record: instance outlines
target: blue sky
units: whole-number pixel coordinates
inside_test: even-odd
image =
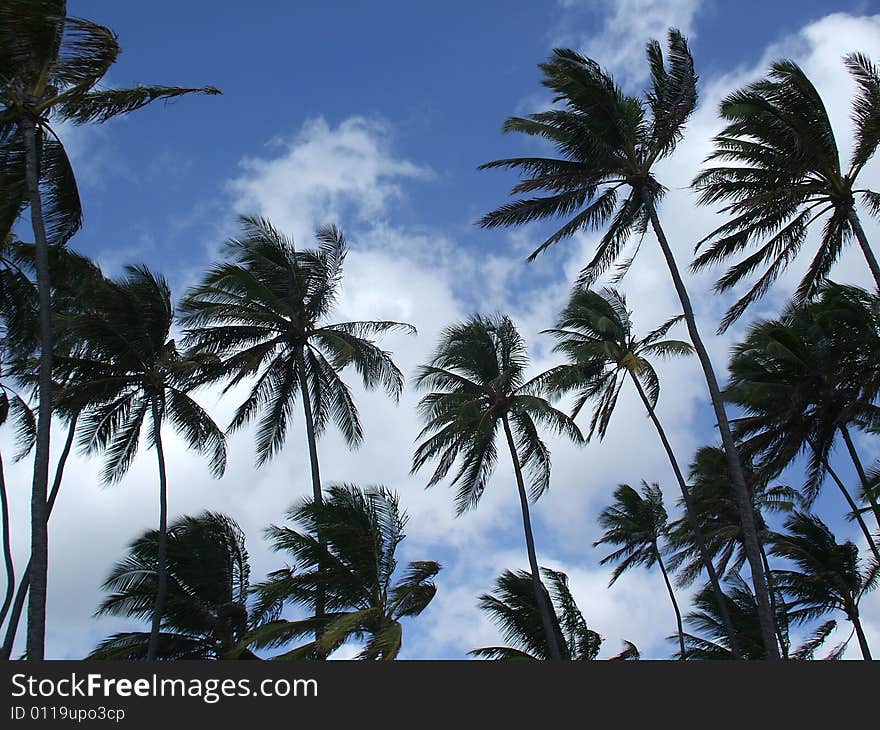
[[[104,23],[118,33],[124,52],[106,80],[117,87],[138,82],[220,87],[224,96],[186,98],[152,107],[99,128],[61,129],[78,171],[86,224],[72,244],[114,272],[125,263],[142,262],[167,274],[177,294],[193,283],[234,229],[237,213],[262,213],[306,243],[315,224],[336,221],[352,243],[339,318],[398,318],[418,325],[419,337],[386,340],[408,375],[429,354],[441,327],[474,311],[510,311],[531,343],[535,369],[554,362],[542,330],[550,325],[596,236],[580,235],[527,266],[522,260],[540,239],[541,225],[518,231],[481,231],[473,223],[503,201],[515,180],[509,173],[475,171],[479,163],[533,149],[534,142],[500,134],[504,117],[539,110],[549,104],[536,67],[555,45],[569,45],[609,66],[627,88],[637,92],[645,81],[644,42],[677,25],[689,36],[701,81],[701,103],[678,153],[659,170],[670,191],[662,213],[683,268],[695,242],[719,222],[711,210],[695,209],[687,188],[717,127],[716,104],[731,88],[756,78],[778,55],[793,55],[817,81],[844,140],[851,89],[838,61],[843,52],[861,49],[880,59],[880,17],[869,2],[739,2],[735,8],[718,0],[656,0],[445,3],[428,7],[419,3],[153,2],[146,4],[71,1],[70,13]],[[397,489],[411,519],[404,559],[438,559],[445,565],[432,609],[405,627],[406,657],[462,657],[470,648],[498,641],[497,632],[476,610],[476,599],[503,569],[527,565],[510,469],[503,461],[478,510],[454,520],[451,494],[444,485],[425,492],[426,475],[407,475],[418,423],[411,389],[396,406],[356,388],[368,441],[352,455],[332,432],[320,443],[323,476],[329,481],[382,482]],[[660,447],[634,396],[624,394],[607,439],[581,450],[553,440],[554,476],[551,490],[534,508],[540,562],[566,570],[588,622],[605,637],[603,657],[618,652],[621,638],[633,640],[648,657],[669,656],[675,623],[658,575],[635,571],[607,590],[609,571],[598,566],[596,514],[619,482],[660,481],[671,512],[677,495]],[[49,655],[79,657],[108,633],[131,624],[90,617],[100,597],[98,586],[129,540],[155,524],[155,466],[145,449],[124,484],[108,490],[95,486],[97,464],[75,458],[52,524]],[[256,579],[284,561],[266,550],[260,531],[310,487],[302,432],[293,430],[284,453],[262,471],[254,471],[250,432],[231,439],[229,473],[214,483],[202,462],[172,442],[169,458],[172,515],[219,508],[239,520],[248,535]],[[715,436],[696,362],[663,364],[660,413],[682,462]],[[645,332],[680,310],[651,238],[623,284],[639,328]],[[710,337],[729,302],[711,294],[712,272],[687,279],[718,371],[741,327],[724,338]],[[797,264],[753,314],[772,317],[797,279]],[[858,537],[830,493],[819,506],[841,537]],[[850,255],[839,263],[836,279],[865,285],[864,263]],[[206,392],[202,400],[224,424],[238,402]],[[880,603],[865,605],[869,635],[880,643]],[[12,505],[26,525],[27,494],[20,489]],[[19,560],[25,560],[26,533],[15,536]],[[17,466],[9,480],[26,483],[26,465]],[[844,459],[834,457],[843,475],[853,477]],[[879,179],[876,163],[865,174]]]

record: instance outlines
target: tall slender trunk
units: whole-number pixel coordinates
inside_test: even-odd
[[[2,519],[2,536],[4,560],[7,574],[7,585],[3,604],[0,610],[0,626],[2,626],[13,600],[15,589],[15,581],[14,564],[11,543],[8,500],[5,480],[4,465],[0,454],[0,519]]]
[[[766,576],[768,580],[771,605],[774,616],[774,624],[779,647],[783,659],[788,659],[789,649],[789,642],[786,637],[788,629],[787,616],[786,617],[786,633],[784,634],[778,620],[779,613],[773,581],[774,581],[772,573],[763,543],[761,546],[761,556]]]
[[[880,506],[878,504],[855,446],[848,428],[841,425],[840,430],[849,454],[856,470],[866,498],[871,506],[871,509],[880,528]]]
[[[680,647],[680,661],[686,660],[686,650],[684,640],[684,634],[681,613],[675,595],[659,550],[655,542],[653,546],[653,551],[668,591],[670,599],[673,605],[677,623],[677,627]]]
[[[514,440],[506,414],[502,421],[515,473],[522,512],[522,516],[528,556],[537,605],[547,640],[549,656],[551,660],[561,660],[562,658],[556,634],[547,592],[541,581],[529,511],[528,499],[521,467]]]
[[[848,617],[853,624],[858,640],[862,654],[864,660],[872,660],[872,657],[868,643],[861,624],[857,607],[852,609]]]
[[[879,565],[880,563],[880,552],[874,538],[861,515],[860,509],[852,497],[842,481],[826,460],[825,465],[827,471],[844,497],[867,542],[869,548],[872,552]]]
[[[875,281],[877,288],[880,289],[880,267],[870,246],[855,209],[851,209],[848,216],[850,222],[866,261]]]
[[[314,503],[319,507],[323,505],[323,497],[319,466],[316,435],[307,376],[305,367],[304,346],[298,346],[296,357],[299,382],[304,411],[309,452]],[[315,616],[321,619],[325,614],[325,596],[322,590],[318,590],[315,603]],[[318,628],[315,632],[315,641],[319,641],[323,633],[323,628]],[[319,544],[324,547],[326,543],[319,529],[318,534]],[[319,657],[324,657],[324,653],[316,646],[316,651]]]
[[[0,654],[0,660],[6,660],[10,658],[23,609],[30,585],[30,560],[23,573],[17,589],[15,599]],[[73,444],[78,416],[74,414],[69,425],[67,437],[56,468],[53,484],[47,504],[47,522],[51,515],[61,484],[65,465]]]
[[[645,189],[640,189],[641,196],[668,267],[682,307],[691,340],[703,370],[737,499],[742,529],[744,547],[749,564],[756,598],[761,635],[767,658],[771,660],[779,660],[779,654],[776,644],[775,624],[770,602],[769,591],[760,556],[760,546],[753,511],[753,505],[740,460],[730,429],[725,407],[710,358],[699,333],[693,308],[673,254],[658,217],[652,199]]]
[[[147,660],[152,661],[157,659],[160,628],[167,594],[167,523],[168,513],[166,468],[161,435],[162,419],[157,401],[158,395],[153,395],[152,400],[152,417],[159,472],[159,502],[160,506],[159,517],[159,529],[157,551],[157,589],[153,607],[151,629],[147,652]]]
[[[724,628],[727,635],[733,659],[742,659],[735,630],[730,614],[729,608],[697,518],[689,488],[684,478],[676,457],[655,411],[637,378],[630,372],[629,374],[656,430],[669,460],[680,489],[685,506],[686,515],[697,545],[701,561],[709,579]]]
[[[48,253],[48,240],[45,229],[39,185],[37,138],[33,120],[25,115],[19,124],[24,138],[26,157],[26,180],[35,244],[35,264],[39,304],[39,321],[40,355],[38,381],[39,400],[31,504],[31,586],[28,610],[26,653],[28,660],[44,660],[45,644],[48,568],[47,495],[48,488],[50,431],[52,413],[51,390],[52,357],[51,294]]]

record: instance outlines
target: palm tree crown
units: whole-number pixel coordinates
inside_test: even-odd
[[[571,415],[575,418],[587,401],[597,399],[587,437],[591,438],[595,431],[603,438],[627,375],[635,380],[652,408],[656,407],[660,390],[659,378],[649,358],[688,355],[693,351],[692,345],[683,341],[664,339],[671,328],[683,318],[675,316],[639,340],[636,336],[632,319],[623,294],[607,287],[600,292],[576,288],[553,329],[545,330],[558,340],[554,351],[563,353],[570,362],[552,369],[548,374],[548,384],[560,393],[575,389],[578,395]]]
[[[268,647],[279,646],[321,629],[318,639],[288,651],[276,658],[297,659],[328,655],[350,639],[366,639],[357,658],[395,660],[402,646],[403,634],[401,619],[419,615],[430,603],[437,591],[433,579],[442,567],[434,561],[411,561],[401,576],[395,551],[405,537],[406,515],[400,510],[397,495],[383,486],[362,488],[348,484],[334,484],[329,487],[322,504],[311,498],[302,500],[290,511],[289,517],[300,529],[272,526],[267,532],[275,550],[290,553],[296,564],[271,573],[267,581],[256,586],[258,597],[255,615],[269,620],[264,627],[251,632],[248,640],[255,646]],[[286,603],[312,609],[319,594],[324,596],[326,612],[303,620],[288,621],[277,618]]]
[[[785,532],[774,534],[771,552],[794,563],[793,568],[774,571],[777,582],[784,593],[790,597],[789,619],[796,622],[806,622],[823,616],[832,610],[841,610],[853,624],[865,659],[871,659],[870,652],[859,618],[859,602],[864,593],[875,588],[880,565],[875,562],[864,573],[860,568],[857,548],[850,540],[840,544],[822,520],[814,515],[796,512],[785,521]]]
[[[144,267],[129,266],[122,280],[108,282],[91,294],[91,311],[69,314],[64,323],[81,344],[79,350],[58,358],[57,370],[68,384],[59,394],[59,401],[87,404],[78,438],[79,446],[87,453],[101,452],[104,457],[103,480],[108,483],[119,481],[126,473],[138,451],[143,425],[149,420],[149,443],[155,446],[162,424],[168,422],[190,447],[209,456],[211,469],[215,477],[223,474],[226,461],[225,438],[211,418],[188,394],[203,369],[211,364],[211,359],[199,354],[181,351],[170,335],[173,318],[171,295],[167,282]]]
[[[529,572],[506,570],[496,580],[495,593],[480,596],[480,607],[501,630],[505,640],[513,646],[482,647],[469,652],[471,656],[496,660],[547,660],[551,658]],[[581,661],[595,659],[600,649],[603,637],[589,628],[568,587],[568,579],[565,573],[544,567],[542,571],[552,594],[554,625],[563,660]]]
[[[659,485],[643,482],[641,494],[629,485],[619,485],[615,491],[613,504],[603,509],[599,516],[599,524],[605,531],[600,539],[594,542],[594,547],[601,545],[618,546],[616,550],[602,559],[599,565],[616,564],[610,581],[611,585],[628,569],[641,565],[649,569],[660,557],[660,543],[667,531],[667,514]]]
[[[729,124],[715,139],[715,148],[707,160],[733,164],[707,168],[693,180],[704,204],[728,202],[723,211],[734,216],[699,243],[712,242],[693,262],[695,270],[727,260],[756,245],[757,250],[731,266],[716,284],[716,291],[728,291],[760,269],[764,271],[748,292],[728,312],[720,326],[721,332],[737,320],[751,303],[760,298],[799,253],[810,227],[825,218],[819,247],[795,293],[799,302],[811,297],[829,274],[847,242],[856,237],[880,288],[880,269],[868,244],[855,207],[855,196],[860,194],[871,211],[880,211],[880,194],[856,188],[858,176],[880,143],[880,72],[866,56],[854,52],[844,59],[858,86],[851,117],[855,127],[855,144],[848,168],[842,165],[829,116],[817,89],[796,62],[786,59],[773,63],[767,77],[729,95],[721,104],[721,115]]]
[[[814,499],[826,474],[828,461],[836,435],[850,427],[877,428],[880,411],[875,403],[880,387],[880,299],[858,288],[828,283],[821,288],[817,299],[802,306],[790,306],[778,320],[760,321],[751,327],[744,341],[735,347],[730,364],[731,383],[725,393],[726,398],[744,409],[745,415],[736,422],[736,430],[746,453],[760,456],[757,462],[761,469],[772,475],[779,473],[803,450],[810,455],[804,491],[809,501]]]
[[[447,328],[430,364],[420,368],[416,381],[418,387],[432,389],[419,403],[426,424],[419,437],[426,439],[417,447],[413,460],[413,472],[435,458],[439,461],[428,485],[439,483],[459,461],[451,483],[458,486],[455,503],[459,514],[477,505],[497,462],[496,435],[505,418],[514,433],[520,465],[529,472],[531,497],[537,499],[550,485],[550,454],[538,431],[538,424],[565,435],[579,444],[584,438],[570,417],[555,408],[539,394],[541,378],[526,379],[528,360],[525,342],[507,315],[488,317],[476,315],[464,322]]]
[[[240,658],[256,658],[246,650],[239,652],[241,640],[252,624],[247,608],[250,569],[244,536],[235,521],[222,514],[207,512],[195,517],[181,517],[168,526],[168,593],[162,618],[158,659],[222,659],[234,652]],[[158,531],[148,532],[131,544],[129,554],[114,567],[103,588],[111,593],[102,602],[96,613],[149,620],[157,591]],[[89,658],[106,659],[144,659],[147,655],[149,632],[124,632],[109,637],[92,652]]]
[[[256,381],[229,426],[235,431],[259,415],[256,453],[258,466],[273,456],[284,442],[293,405],[305,382],[316,435],[320,435],[330,421],[337,425],[349,445],[357,446],[364,438],[360,418],[348,386],[341,379],[338,372],[350,364],[357,370],[366,388],[381,386],[396,399],[403,388],[403,376],[388,354],[369,338],[393,330],[415,332],[411,325],[388,321],[327,322],[338,298],[347,246],[340,230],[330,225],[317,231],[318,249],[297,250],[293,241],[262,218],[243,217],[241,237],[230,240],[226,245],[227,261],[212,267],[202,283],[191,290],[180,305],[187,343],[198,350],[218,355],[223,361],[213,377],[227,379],[226,391],[255,374]]]
[[[530,260],[552,245],[582,230],[607,226],[594,255],[581,274],[581,282],[589,285],[617,260],[633,233],[645,233],[649,223],[649,209],[661,199],[666,189],[653,177],[653,164],[672,153],[682,134],[684,125],[697,103],[696,76],[686,39],[675,29],[669,31],[667,59],[657,41],[651,41],[646,48],[653,83],[645,99],[626,95],[598,63],[569,49],[556,49],[551,59],[539,66],[544,74],[543,84],[555,93],[554,102],[563,102],[563,107],[505,121],[504,130],[545,138],[561,153],[562,159],[526,157],[501,159],[482,165],[480,169],[505,168],[521,170],[525,178],[512,190],[512,194],[546,191],[545,197],[527,197],[504,205],[482,217],[481,226],[488,227],[517,225],[540,219],[575,214],[532,253]]]

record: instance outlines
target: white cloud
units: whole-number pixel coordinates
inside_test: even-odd
[[[310,235],[315,227],[330,221],[347,218],[350,212],[361,219],[384,215],[390,202],[401,196],[400,184],[406,179],[425,179],[432,175],[427,168],[393,157],[389,151],[390,128],[384,122],[351,116],[332,129],[323,118],[311,119],[293,139],[276,139],[269,145],[272,155],[268,158],[247,158],[241,162],[242,174],[229,184],[237,199],[236,209],[245,214],[258,211],[299,237]]]
[[[647,78],[648,70],[645,61],[645,45],[649,39],[656,39],[664,44],[668,28],[677,27],[685,36],[694,37],[696,15],[703,0],[619,0],[609,3],[598,0],[560,0],[561,16],[552,34],[553,45],[573,47],[588,57],[599,60],[623,84],[635,83]],[[601,16],[600,27],[595,32],[585,33],[579,29],[592,26],[596,15]]]

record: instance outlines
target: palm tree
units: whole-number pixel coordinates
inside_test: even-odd
[[[609,587],[628,569],[641,565],[650,568],[656,563],[661,571],[676,617],[682,659],[685,653],[684,636],[681,614],[661,553],[660,541],[668,532],[667,513],[663,503],[663,494],[658,484],[649,484],[643,480],[641,494],[627,484],[620,484],[614,493],[614,502],[599,514],[599,524],[605,531],[601,538],[593,543],[594,547],[601,545],[612,545],[618,548],[600,561],[600,565],[616,564],[609,583]]]
[[[774,571],[777,583],[790,598],[789,609],[790,620],[797,622],[809,621],[825,615],[832,610],[841,610],[853,625],[864,660],[871,660],[871,653],[859,617],[859,603],[863,594],[875,588],[880,563],[875,563],[864,573],[859,569],[858,548],[850,541],[840,544],[822,520],[814,515],[796,512],[785,521],[785,533],[774,534],[771,552],[793,562],[796,569]]]
[[[500,629],[504,637],[512,646],[498,646],[478,648],[468,653],[472,656],[494,660],[549,660],[551,656],[540,610],[535,598],[531,573],[523,570],[514,571],[506,570],[496,579],[495,594],[481,594],[479,606]],[[603,637],[589,628],[568,587],[568,579],[565,573],[544,567],[542,571],[553,595],[547,597],[553,605],[553,627],[563,660],[580,661],[595,659],[599,652]]]
[[[858,288],[827,283],[820,289],[818,299],[799,307],[789,307],[778,320],[759,321],[750,328],[745,340],[734,348],[730,365],[731,383],[724,395],[746,412],[737,422],[737,433],[747,453],[756,455],[758,468],[771,475],[780,473],[801,452],[809,453],[809,465],[803,490],[807,506],[816,498],[827,474],[831,474],[879,562],[880,556],[874,539],[861,516],[860,511],[845,485],[829,468],[830,455],[837,435],[841,434],[859,475],[865,496],[880,525],[880,507],[874,497],[850,434],[851,427],[876,428],[880,411],[875,403],[880,387],[880,300]]]
[[[696,633],[686,633],[684,637],[686,647],[684,658],[688,660],[727,660],[733,658],[711,588],[707,585],[693,597],[694,609],[685,616],[685,622],[691,626]],[[738,640],[744,658],[750,660],[761,660],[766,658],[761,636],[756,602],[753,592],[738,573],[733,572],[728,579],[728,589],[726,597],[730,614],[734,617]],[[836,622],[832,620],[822,624],[798,647],[788,654],[787,659],[798,660],[808,660],[813,658],[815,653],[836,627]],[[785,647],[789,642],[787,628],[788,623],[785,604],[779,604],[776,608],[778,615],[778,625],[783,633]],[[833,649],[824,659],[839,659],[848,642],[844,642]],[[682,658],[680,653],[675,658]]]
[[[722,590],[696,520],[687,483],[656,411],[660,388],[659,379],[649,357],[687,356],[693,350],[689,344],[681,341],[665,339],[670,329],[683,318],[675,316],[641,339],[635,336],[633,323],[623,294],[609,287],[597,292],[577,287],[573,292],[554,329],[546,330],[558,340],[554,351],[563,353],[569,362],[549,370],[548,385],[559,393],[575,390],[578,396],[571,417],[575,417],[589,399],[597,400],[587,439],[597,432],[603,439],[625,380],[632,382],[658,434],[677,480],[687,515],[708,575],[719,601],[719,610],[726,623],[730,640],[736,655],[735,632],[728,616]]]
[[[48,538],[46,520],[49,467],[49,435],[51,419],[52,336],[50,291],[49,246],[63,246],[81,226],[82,213],[75,177],[65,150],[52,125],[61,120],[75,124],[102,123],[114,117],[134,111],[158,99],[167,99],[195,92],[211,94],[220,93],[211,87],[197,89],[160,86],[139,86],[129,89],[107,89],[98,87],[120,52],[116,36],[108,28],[85,20],[66,17],[65,0],[6,0],[0,9],[0,203],[0,237],[4,237],[25,208],[29,208],[36,245],[36,265],[39,300],[40,359],[36,449],[31,512],[32,591],[28,607],[27,657],[38,660],[44,657],[46,586],[48,563]]]
[[[721,211],[734,216],[697,244],[712,243],[691,265],[698,269],[730,259],[751,245],[758,249],[729,268],[716,284],[716,291],[728,291],[760,269],[764,271],[749,291],[728,311],[720,326],[722,332],[741,316],[748,306],[766,293],[774,281],[798,255],[810,227],[825,219],[818,249],[795,293],[796,301],[803,302],[814,295],[831,270],[846,244],[855,236],[876,283],[880,288],[880,268],[867,240],[856,209],[857,194],[872,212],[880,211],[880,194],[857,188],[857,178],[880,142],[880,72],[867,56],[853,52],[844,60],[859,89],[853,102],[851,118],[855,126],[855,146],[847,169],[841,162],[830,119],[818,91],[800,67],[789,58],[772,63],[768,76],[728,95],[721,104],[720,113],[729,123],[715,139],[715,149],[707,159],[724,165],[703,170],[693,182],[703,204],[728,203]]]
[[[674,520],[669,526],[668,539],[674,552],[669,561],[670,567],[677,572],[679,585],[688,585],[698,578],[705,565],[704,553],[708,555],[714,572],[728,578],[738,575],[746,560],[737,502],[723,450],[717,447],[704,446],[697,450],[689,471],[690,497],[698,532],[693,530],[693,522],[689,519]],[[761,541],[761,559],[766,573],[771,579],[771,605],[774,611],[777,637],[783,657],[789,654],[787,631],[784,622],[787,616],[777,608],[782,600],[772,582],[772,574],[764,546],[768,529],[764,517],[765,511],[786,512],[791,510],[801,501],[798,493],[786,485],[773,484],[746,461],[745,471],[753,504],[754,516]],[[704,542],[701,548],[697,536]]]
[[[535,595],[552,659],[561,659],[562,655],[553,627],[552,610],[540,578],[529,509],[529,500],[523,470],[529,471],[531,497],[534,502],[550,485],[550,454],[538,431],[538,424],[581,443],[584,438],[573,420],[539,395],[542,378],[525,379],[528,360],[525,342],[507,315],[484,317],[476,314],[466,321],[445,328],[430,364],[421,367],[416,380],[417,387],[432,390],[420,400],[419,409],[426,423],[418,438],[425,440],[417,447],[413,459],[413,473],[433,459],[439,462],[427,486],[438,484],[458,462],[451,485],[457,486],[456,511],[458,515],[478,504],[497,461],[496,435],[500,425],[503,430],[512,461],[519,495],[527,550]]]
[[[109,281],[92,294],[92,311],[69,315],[65,323],[82,345],[76,352],[58,359],[58,365],[69,384],[61,394],[62,399],[89,404],[80,418],[79,446],[86,453],[100,452],[104,455],[103,482],[110,484],[122,479],[137,453],[144,425],[148,421],[148,444],[156,450],[159,473],[159,524],[157,548],[157,583],[147,659],[157,658],[160,628],[167,594],[167,477],[162,435],[162,426],[168,422],[190,447],[209,456],[212,473],[219,478],[225,469],[226,453],[224,435],[210,417],[188,394],[201,370],[210,364],[210,356],[181,351],[169,336],[173,320],[170,290],[165,280],[141,266],[128,266],[122,280]]]
[[[697,450],[689,471],[691,497],[700,530],[717,571],[727,578],[740,571],[746,561],[736,501],[722,448],[704,445]],[[798,493],[787,485],[773,484],[747,462],[746,471],[755,517],[763,543],[767,534],[767,525],[763,512],[789,512],[802,501]],[[669,540],[676,551],[669,563],[677,571],[682,585],[688,585],[698,578],[704,566],[692,532],[690,520],[679,519],[670,523]]]
[[[404,378],[388,352],[381,350],[370,337],[391,331],[416,332],[410,324],[386,321],[327,322],[337,301],[347,249],[341,230],[331,225],[317,231],[318,249],[297,250],[293,241],[263,218],[241,217],[242,236],[226,242],[227,260],[213,267],[199,285],[190,290],[180,305],[187,343],[198,350],[218,355],[224,360],[214,377],[229,379],[224,392],[255,374],[257,379],[244,403],[238,409],[228,429],[237,430],[259,415],[256,450],[258,467],[274,456],[284,443],[291,411],[297,397],[302,397],[312,471],[313,497],[318,504],[322,499],[316,440],[332,419],[351,448],[359,445],[363,438],[362,426],[348,386],[339,378],[339,371],[352,364],[368,389],[382,386],[392,398],[399,398]]]
[[[653,84],[645,99],[624,94],[597,62],[568,49],[557,49],[550,60],[540,66],[544,74],[543,84],[554,91],[556,100],[565,106],[522,118],[509,118],[504,129],[545,138],[557,147],[563,159],[532,157],[509,158],[487,163],[482,168],[511,168],[523,171],[524,179],[512,190],[513,194],[548,191],[545,197],[526,197],[502,206],[481,219],[483,227],[511,226],[558,216],[573,216],[532,253],[530,260],[555,243],[581,230],[606,228],[593,257],[581,274],[581,283],[589,285],[619,259],[632,234],[653,229],[676,288],[691,340],[702,367],[722,440],[736,487],[747,544],[750,567],[761,611],[763,636],[769,648],[768,657],[775,660],[773,618],[745,481],[714,370],[698,329],[691,301],[656,210],[665,190],[652,173],[653,164],[673,153],[697,99],[695,71],[686,39],[675,28],[669,31],[667,60],[656,40],[646,46]]]
[[[16,241],[3,252],[4,318],[7,330],[6,341],[10,365],[8,372],[16,385],[26,389],[32,398],[39,398],[39,325],[37,289],[33,281],[36,255],[35,245]],[[64,354],[68,354],[80,345],[63,320],[72,313],[89,311],[91,293],[100,289],[104,282],[102,272],[91,260],[65,246],[50,248],[49,260],[52,285],[51,298],[53,317],[53,360]],[[48,495],[46,515],[49,519],[59,492],[66,463],[73,446],[79,414],[84,405],[67,399],[63,403],[58,396],[64,386],[57,371],[53,384],[53,413],[66,424],[67,434],[56,463],[51,489]],[[18,627],[30,586],[30,559],[20,578],[10,613],[0,657],[7,660],[11,655]],[[29,415],[29,428],[35,433],[35,419]]]
[[[327,322],[337,301],[347,249],[343,234],[334,226],[325,226],[317,231],[318,249],[297,251],[294,241],[262,218],[241,217],[242,236],[226,243],[227,260],[211,268],[202,283],[190,290],[180,306],[188,344],[197,351],[215,354],[223,361],[212,377],[227,380],[224,393],[252,375],[257,379],[227,429],[235,431],[259,416],[256,445],[256,461],[259,467],[279,451],[285,440],[290,417],[298,396],[302,400],[310,462],[313,498],[319,506],[322,499],[317,440],[331,420],[337,425],[350,448],[358,447],[364,437],[358,411],[347,385],[338,373],[351,364],[368,390],[381,386],[397,401],[405,380],[388,352],[381,349],[371,338],[390,331],[416,332],[412,325],[389,321]],[[323,611],[319,594],[316,614]]]
[[[167,529],[167,564],[168,590],[162,614],[157,654],[157,659],[225,659],[232,653],[237,658],[257,659],[240,641],[254,624],[247,611],[250,568],[244,535],[235,521],[219,513],[205,512],[195,517],[185,516],[172,522]],[[130,544],[129,554],[114,566],[103,588],[110,593],[102,602],[95,615],[123,616],[143,620],[151,619],[158,587],[158,558],[159,532],[152,529]],[[151,632],[124,632],[108,637],[89,655],[89,659],[146,659]]]
[[[403,539],[407,517],[400,509],[397,495],[383,486],[362,488],[349,484],[329,485],[324,500],[303,499],[292,508],[287,517],[301,529],[273,526],[266,531],[275,550],[290,553],[296,564],[271,573],[266,581],[256,586],[257,600],[255,615],[267,619],[265,625],[250,632],[244,641],[262,648],[280,646],[315,632],[316,639],[279,655],[277,659],[323,659],[350,639],[367,639],[357,658],[368,660],[397,658],[403,642],[403,618],[419,615],[430,603],[437,591],[433,579],[442,567],[434,561],[411,561],[401,576],[397,570],[396,552]],[[324,595],[326,611],[301,620],[289,621],[278,618],[284,605],[289,603],[308,608],[314,607],[317,595]]]

